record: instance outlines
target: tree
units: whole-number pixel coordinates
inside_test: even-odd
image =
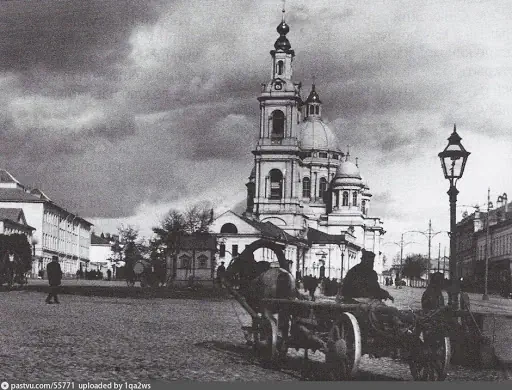
[[[419,279],[424,274],[427,269],[428,263],[428,259],[424,256],[420,254],[414,254],[406,257],[403,264],[403,276],[411,278],[415,278]]]
[[[214,218],[214,211],[210,202],[204,201],[188,207],[184,212],[174,209],[169,210],[158,226],[152,228],[155,234],[155,238],[149,244],[152,259],[162,259],[159,261],[164,262],[166,257],[174,257],[178,252],[180,245],[180,237],[184,234],[203,233],[207,233]]]

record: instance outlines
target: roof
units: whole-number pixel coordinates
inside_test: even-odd
[[[0,220],[8,219],[12,221],[17,222],[20,220],[20,214],[24,211],[20,208],[0,208]]]
[[[320,118],[314,117],[309,117],[302,123],[299,138],[299,144],[302,149],[310,150],[329,150],[342,151],[340,150],[337,138],[331,128],[323,122]]]
[[[334,244],[338,245],[339,244],[344,243],[349,246],[353,247],[357,249],[361,248],[355,244],[351,242],[346,240],[348,234],[332,235],[318,230],[313,228],[308,228],[307,237],[309,245],[316,244]]]
[[[37,202],[41,203],[46,201],[32,194],[26,192],[20,188],[0,188],[0,201],[9,201],[32,202]]]
[[[13,183],[20,184],[19,181],[14,178],[7,170],[3,169],[1,169],[0,172],[0,183]]]
[[[92,233],[91,236],[91,245],[110,245],[110,244],[109,240],[106,239],[96,235],[97,234]]]
[[[255,220],[242,216],[237,216],[245,222],[249,224],[261,232],[263,237],[281,241],[289,243],[296,243],[300,241],[297,237],[291,235],[282,229],[268,221],[267,222],[263,222]]]
[[[9,220],[17,225],[33,230],[37,230],[26,223],[26,222],[22,208],[0,208],[0,221],[4,221]]]

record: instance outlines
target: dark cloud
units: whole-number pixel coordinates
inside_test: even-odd
[[[73,0],[58,1],[54,0],[28,1],[9,1],[0,3],[0,59],[0,70],[9,71],[29,71],[36,68],[46,71],[76,73],[93,71],[103,73],[113,65],[123,60],[129,50],[128,37],[135,25],[151,22],[155,17],[154,9],[149,6],[150,2],[139,0],[129,0],[120,2],[116,0],[91,0],[87,1]]]

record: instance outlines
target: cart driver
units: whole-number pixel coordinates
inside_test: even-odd
[[[378,278],[377,273],[373,270],[375,254],[371,251],[367,251],[363,249],[362,254],[361,262],[350,269],[347,273],[342,285],[342,294],[343,300],[348,301],[355,300],[369,304],[372,310],[383,323],[390,321],[398,331],[407,331],[404,327],[399,310],[394,307],[387,306],[381,301],[389,299],[394,303],[394,299],[386,290],[381,288],[378,282]]]
[[[363,249],[362,254],[361,262],[350,269],[347,273],[343,283],[342,292],[343,298],[349,300],[355,298],[366,298],[382,300],[390,299],[392,302],[395,299],[385,290],[381,288],[378,282],[378,278],[377,273],[373,270],[375,254],[371,251],[367,251]]]

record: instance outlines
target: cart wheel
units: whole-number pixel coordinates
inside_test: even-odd
[[[361,334],[359,325],[357,320],[353,314],[344,312],[339,322],[334,324],[330,331],[326,354],[326,362],[329,379],[336,381],[348,380],[357,374],[362,352]]]
[[[411,353],[410,370],[415,381],[445,381],[451,358],[451,346],[449,337],[441,335],[427,335],[422,331],[419,336],[418,345],[417,349]]]
[[[278,357],[277,342],[277,333],[278,333],[276,321],[264,315],[258,322],[254,335],[254,342],[253,347],[258,357],[266,364],[272,364],[276,363]]]

